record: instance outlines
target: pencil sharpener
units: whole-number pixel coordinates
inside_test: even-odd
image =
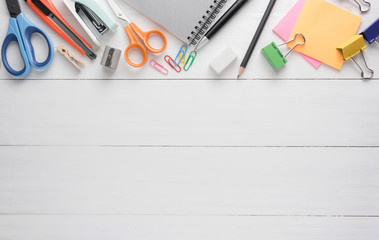
[[[277,46],[273,41],[272,43],[262,49],[262,53],[271,66],[274,70],[277,70],[283,66],[287,63],[287,60],[282,53],[277,47]]]
[[[115,48],[109,47],[111,46],[106,46],[103,57],[101,63],[101,65],[105,66],[107,68],[112,70],[116,70],[122,53],[121,50]]]

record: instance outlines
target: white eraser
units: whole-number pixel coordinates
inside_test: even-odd
[[[230,47],[226,47],[219,55],[218,54],[210,64],[210,67],[218,74],[219,74],[224,70],[234,61],[238,58],[238,56],[236,52],[232,49]]]

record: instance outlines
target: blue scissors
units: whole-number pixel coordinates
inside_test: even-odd
[[[10,19],[8,31],[3,43],[1,51],[2,60],[5,68],[12,75],[16,77],[24,77],[31,71],[31,67],[38,69],[43,69],[50,65],[53,59],[54,55],[54,49],[53,44],[49,37],[46,33],[29,21],[21,11],[21,9],[18,0],[6,0],[7,7],[10,14]],[[31,38],[34,33],[38,33],[42,35],[45,39],[48,45],[49,52],[47,57],[44,62],[38,62],[36,59],[34,49],[31,42]],[[13,69],[8,63],[7,54],[7,49],[11,42],[18,42],[19,50],[24,62],[24,68],[18,71]]]

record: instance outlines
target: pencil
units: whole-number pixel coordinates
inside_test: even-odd
[[[248,49],[242,62],[239,69],[238,78],[242,75],[245,70],[248,63],[253,52],[261,34],[268,19],[276,2],[276,0],[270,0],[270,1],[266,10],[259,25],[255,34]]]

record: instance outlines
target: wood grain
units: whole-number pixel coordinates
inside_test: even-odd
[[[161,239],[174,240],[179,238],[186,240],[196,239],[201,240],[217,239],[224,240],[234,239],[301,240],[354,240],[359,239],[376,240],[379,233],[379,220],[375,218],[338,218],[331,217],[327,218],[311,217],[245,217],[233,216],[229,217],[213,216],[118,216],[42,216],[19,215],[15,216],[0,216],[0,239],[16,239],[45,240],[55,239],[60,240],[70,239],[75,240],[89,239],[98,240],[108,239],[121,240],[127,239],[144,240],[154,240]]]
[[[278,72],[273,72],[258,50],[273,41],[281,41],[270,31],[296,1],[278,1],[257,46],[243,79],[235,80],[241,58],[233,64],[219,77],[208,66],[212,59],[227,46],[231,46],[242,58],[266,7],[268,1],[250,1],[218,35],[208,46],[200,51],[191,71],[178,74],[160,75],[148,66],[135,70],[122,59],[116,72],[105,71],[99,64],[105,44],[124,50],[129,41],[122,28],[104,38],[104,47],[98,51],[99,58],[91,63],[86,57],[80,58],[88,65],[84,71],[78,72],[61,56],[57,54],[51,67],[45,71],[33,70],[26,80],[14,80],[5,72],[4,67],[0,67],[0,240],[29,239],[33,240],[120,239],[153,240],[190,239],[207,240],[212,239],[325,240],[378,240],[379,231],[379,77],[369,81],[361,81],[359,71],[352,62],[347,62],[341,72],[323,66],[316,71],[296,53],[290,55],[288,64]],[[20,0],[22,10],[30,20],[48,32],[56,45],[64,42],[38,18],[24,2]],[[142,29],[162,29],[119,0],[121,6]],[[0,1],[0,39],[4,38],[9,18],[4,1]],[[375,45],[368,47],[366,55],[369,66],[378,72],[377,59],[379,48]],[[83,35],[83,32],[60,0],[52,0],[67,20]],[[379,5],[373,2],[371,12],[363,16],[361,31],[376,19]],[[175,55],[182,44],[167,32],[168,47],[164,54]],[[354,1],[327,0],[347,10],[359,15]],[[163,55],[149,56],[164,65]],[[37,56],[43,56],[44,48],[38,48]],[[33,42],[40,45],[40,39],[33,38]]]
[[[301,215],[336,216],[340,215],[353,216],[379,216],[379,181],[378,148],[180,148],[68,147],[1,147],[0,155],[0,212],[12,214],[93,214],[194,215]]]
[[[379,146],[379,82],[347,81],[227,81],[223,82],[209,81],[95,81],[77,81],[73,80],[55,81],[29,81],[0,81],[0,125],[0,145],[97,145],[212,146]]]

